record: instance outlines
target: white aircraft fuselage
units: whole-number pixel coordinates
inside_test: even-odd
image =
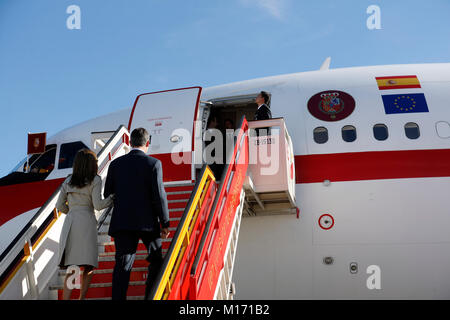
[[[263,90],[271,94],[270,106],[273,117],[283,117],[293,143],[295,159],[296,199],[300,214],[262,215],[243,217],[233,275],[238,299],[450,299],[450,211],[448,203],[450,189],[450,63],[440,64],[393,65],[322,70],[262,78],[201,89],[200,101],[205,102],[236,97],[251,97]],[[163,160],[165,182],[193,179],[201,161],[198,155],[201,144],[202,118],[208,104],[198,103],[190,108],[169,105],[148,112],[147,123],[153,142],[148,154]],[[56,144],[56,159],[60,158],[60,145],[79,141],[92,148],[92,132],[116,131],[120,124],[129,125],[133,107],[122,110],[81,123],[61,131],[48,139],[47,144]],[[16,231],[20,229],[36,210],[37,199],[7,212],[0,226],[0,252],[6,247]],[[192,165],[179,166],[170,162],[171,134],[177,125],[186,126],[192,135]],[[59,181],[71,172],[71,168],[59,169],[55,167],[44,181],[30,183],[30,188],[53,182],[48,188],[50,195]],[[0,193],[16,202],[24,196],[11,197],[11,186],[1,186]],[[235,112],[222,104],[222,112]]]

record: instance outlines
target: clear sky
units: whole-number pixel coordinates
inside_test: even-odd
[[[450,62],[450,0],[314,0],[131,0],[0,0],[0,85],[1,139],[0,176],[7,174],[26,154],[27,132],[47,132],[49,136],[64,128],[94,117],[131,106],[139,93],[196,85],[204,87],[260,77],[318,69],[326,57],[332,56],[331,68],[387,64]],[[70,15],[65,11],[69,5],[77,5],[81,10],[81,29],[68,30],[66,22]],[[366,22],[370,15],[365,12],[370,5],[378,5],[381,11],[381,29],[368,30]]]

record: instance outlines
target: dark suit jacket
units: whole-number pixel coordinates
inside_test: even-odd
[[[259,107],[255,114],[254,120],[262,120],[271,119],[272,117],[272,115],[269,107],[265,104],[264,104]]]
[[[270,109],[266,104],[262,104],[258,109],[255,114],[254,120],[264,120],[271,119],[272,115]],[[270,135],[270,129],[269,127],[265,127],[263,128],[259,128],[255,129],[256,135],[259,136],[266,135]]]
[[[115,194],[114,203],[114,208],[112,213],[109,231],[109,235],[112,236],[118,231],[126,230],[133,231],[153,231],[158,234],[160,233],[160,223],[164,229],[169,227],[169,215],[167,199],[162,178],[162,166],[160,161],[147,155],[143,152],[139,150],[132,150],[128,154],[116,159],[110,164],[105,184],[104,195],[106,197],[111,194]]]

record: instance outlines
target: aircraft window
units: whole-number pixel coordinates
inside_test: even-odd
[[[349,125],[342,127],[342,136],[343,140],[347,142],[351,142],[355,141],[357,136],[356,133],[356,128],[353,126]]]
[[[328,130],[324,127],[318,127],[314,129],[313,133],[314,141],[319,144],[322,144],[327,142],[328,140]]]
[[[438,121],[436,124],[436,130],[439,137],[445,139],[450,138],[450,125],[448,122],[444,121]]]
[[[31,172],[42,173],[48,173],[52,171],[54,167],[55,162],[56,150],[56,144],[52,145],[50,145],[46,146],[46,150],[43,154],[35,155],[29,160],[30,166],[30,170]]]
[[[26,157],[21,161],[12,169],[10,173],[15,172],[23,172],[25,168],[27,160],[27,157]]]
[[[382,124],[375,124],[373,128],[373,132],[375,139],[382,141],[387,139],[388,137],[388,129],[386,125]]]
[[[80,141],[76,141],[78,142],[66,143],[61,145],[61,147],[59,159],[58,169],[61,169],[72,168],[74,159],[78,151],[84,148],[87,148],[85,144]]]
[[[51,145],[46,145],[44,153],[40,154],[34,154],[29,158],[28,163],[30,166],[30,171],[27,170],[27,163],[26,159],[18,164],[15,170],[6,176],[0,179],[0,186],[4,186],[17,184],[24,183],[34,182],[39,181],[47,179],[46,178],[54,168],[56,153],[56,143]]]
[[[420,136],[420,132],[419,127],[416,123],[410,122],[408,123],[406,123],[404,127],[406,136],[410,139],[416,139]]]

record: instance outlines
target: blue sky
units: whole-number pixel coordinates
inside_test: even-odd
[[[141,93],[194,85],[208,86],[272,75],[313,70],[318,68],[327,56],[332,56],[331,68],[388,64],[450,62],[450,0],[385,0],[381,1],[351,0],[320,0],[314,1],[292,0],[200,0],[191,1],[159,0],[108,1],[92,0],[0,0],[0,104],[2,132],[0,166],[0,177],[6,174],[26,155],[26,133],[46,131],[49,136],[73,124],[132,105],[136,96]],[[378,5],[381,10],[381,30],[369,30],[366,25],[368,5]],[[78,5],[81,10],[81,30],[68,30],[66,8],[71,5]]]

